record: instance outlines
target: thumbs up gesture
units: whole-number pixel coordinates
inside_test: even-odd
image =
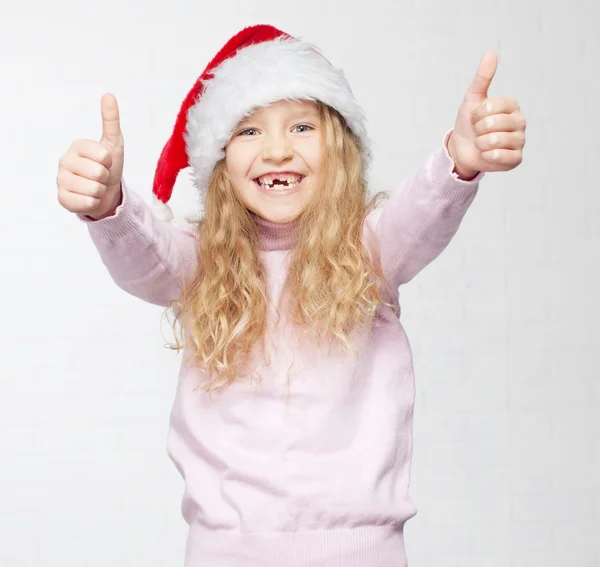
[[[124,142],[121,130],[117,101],[113,95],[107,94],[102,97],[101,108],[103,127],[102,136],[99,142],[88,140],[77,140],[73,142],[66,153],[60,158],[57,178],[58,194],[58,201],[68,211],[86,215],[96,220],[112,215],[121,202],[121,182],[124,160]]]
[[[482,58],[475,77],[464,97],[458,112],[454,129],[448,142],[448,151],[455,164],[455,170],[463,179],[471,179],[481,172],[510,171],[521,163],[525,139],[526,119],[522,116],[518,103],[513,99],[505,97],[488,97],[488,89],[496,72],[498,60],[495,52],[489,51]]]

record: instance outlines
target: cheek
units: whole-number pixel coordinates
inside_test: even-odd
[[[235,144],[227,148],[225,158],[227,169],[232,179],[238,182],[245,179],[252,165],[253,155],[249,144]]]
[[[320,151],[314,153],[311,157],[311,161],[310,166],[313,172],[317,178],[320,178],[322,171],[323,158]]]
[[[322,148],[320,144],[315,143],[306,146],[303,150],[303,157],[306,163],[313,173],[317,174],[320,172],[323,160],[322,152]]]
[[[236,175],[235,174],[235,165],[237,162],[235,155],[236,154],[235,150],[230,150],[228,147],[225,154],[225,162],[228,173],[232,176]]]
[[[226,160],[225,160],[227,171],[235,188],[238,186],[240,182],[243,169],[242,164],[237,152],[228,152],[226,155]]]

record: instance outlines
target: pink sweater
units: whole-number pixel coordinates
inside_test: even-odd
[[[185,567],[404,567],[406,563],[402,525],[417,512],[409,496],[414,392],[412,354],[403,326],[390,308],[381,307],[370,334],[359,339],[360,357],[343,356],[338,352],[304,352],[294,347],[294,337],[271,324],[272,364],[260,372],[265,379],[258,385],[242,381],[210,397],[195,388],[201,380],[198,369],[182,365],[170,423],[167,452],[185,480],[182,513],[189,526]],[[370,213],[365,224],[375,237],[369,245],[378,247],[385,274],[394,290],[414,277],[446,248],[474,199],[483,173],[468,182],[457,178],[447,149],[448,131],[438,149],[378,209]],[[113,280],[125,291],[153,304],[165,305],[178,295],[183,278],[195,269],[195,235],[156,219],[143,199],[124,185],[122,204],[114,216],[94,222],[81,216]],[[260,219],[261,253],[267,269],[269,295],[274,305],[278,302],[293,232]]]

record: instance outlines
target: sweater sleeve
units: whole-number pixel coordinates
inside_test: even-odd
[[[444,135],[442,146],[428,157],[424,164],[405,180],[400,185],[383,204],[367,216],[366,222],[379,250],[384,275],[392,288],[396,289],[401,285],[408,282],[439,255],[447,246],[457,231],[466,212],[477,194],[479,182],[485,174],[480,172],[470,181],[461,180],[453,171],[454,163],[447,150],[447,144],[451,134],[452,129]]]
[[[94,220],[81,214],[76,215],[85,224],[102,260],[114,282],[125,291],[145,301],[156,305],[165,306],[179,295],[184,278],[195,270],[197,262],[196,250],[198,241],[194,231],[179,228],[157,218],[143,199],[133,191],[122,180],[122,201],[114,215],[100,220]]]

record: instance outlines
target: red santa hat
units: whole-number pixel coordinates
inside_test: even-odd
[[[244,29],[229,40],[209,64],[186,97],[178,114],[172,135],[164,147],[157,165],[153,186],[154,203],[153,210],[161,218],[170,221],[173,215],[168,204],[179,170],[190,167],[192,181],[203,199],[207,185],[215,166],[225,155],[224,150],[235,127],[256,108],[266,106],[281,99],[321,101],[337,110],[360,140],[365,167],[370,163],[370,144],[366,132],[364,115],[357,103],[342,70],[331,65],[315,46],[293,37],[269,25],[258,25]]]

